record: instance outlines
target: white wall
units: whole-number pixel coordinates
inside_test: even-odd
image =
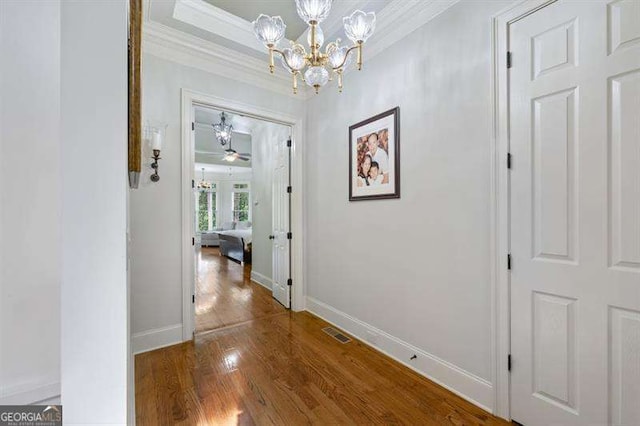
[[[252,146],[253,158],[252,201],[253,207],[252,262],[252,273],[260,274],[262,279],[273,280],[272,265],[272,252],[273,242],[268,238],[272,231],[272,210],[273,206],[272,199],[272,189],[273,171],[275,159],[274,153],[276,149],[276,144],[289,138],[291,133],[290,127],[268,122],[262,122],[253,129]]]
[[[0,404],[26,404],[53,397],[60,394],[60,246],[61,242],[59,114],[60,90],[60,5],[58,1],[43,2],[31,1],[0,1],[0,55],[2,66],[0,81]]]
[[[0,55],[2,62],[0,95],[0,404],[23,404],[41,401],[56,402],[61,391],[66,424],[91,424],[98,418],[104,423],[122,424],[126,422],[128,345],[125,229],[126,225],[126,49],[126,4],[110,2],[60,2],[2,1],[0,5]],[[101,238],[88,238],[98,230],[102,232]]]
[[[168,122],[167,136],[163,146],[159,183],[155,184],[148,181],[148,174],[142,173],[139,189],[131,191],[130,198],[131,229],[132,324],[135,339],[148,338],[160,344],[169,343],[181,338],[181,332],[178,328],[182,322],[181,248],[181,143],[180,139],[181,87],[203,93],[294,115],[299,114],[303,107],[300,101],[246,84],[145,54],[143,58],[143,118]]]
[[[307,106],[307,249],[307,288],[311,309],[333,319],[339,318],[343,323],[407,363],[482,404],[491,405],[490,195],[491,73],[491,17],[509,3],[499,1],[460,2],[370,61],[365,58],[364,70],[346,75],[344,94],[328,88],[310,100]],[[397,200],[348,202],[348,126],[396,106],[400,107],[401,127],[400,136],[402,197]],[[370,325],[378,330],[377,337],[365,334]],[[408,358],[419,349],[420,355],[414,362]]]
[[[126,242],[127,214],[127,171],[126,166],[127,144],[127,1],[63,1],[61,9],[61,144],[62,166],[62,244],[61,331],[61,374],[65,424],[125,424],[127,420],[127,382],[129,351]]]

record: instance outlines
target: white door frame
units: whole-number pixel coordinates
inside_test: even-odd
[[[491,144],[492,159],[491,163],[491,190],[492,220],[491,226],[492,266],[492,339],[493,379],[495,399],[494,414],[503,418],[510,419],[510,377],[508,369],[508,358],[510,351],[510,278],[507,262],[507,256],[510,252],[510,182],[507,164],[507,156],[509,152],[509,84],[507,66],[507,54],[509,46],[509,25],[558,0],[525,0],[501,12],[493,18],[492,33],[492,82],[493,124]]]
[[[304,190],[304,180],[303,167],[304,153],[302,140],[303,130],[303,121],[301,117],[267,109],[183,88],[181,91],[182,163],[182,256],[183,322],[183,341],[193,339],[194,323],[194,306],[192,302],[192,286],[195,282],[194,266],[195,262],[194,250],[191,239],[195,236],[193,216],[195,214],[192,199],[192,188],[191,183],[194,178],[194,148],[192,142],[193,105],[202,105],[280,124],[291,126],[291,179],[293,190],[291,197],[291,231],[293,235],[291,242],[291,276],[293,284],[291,290],[291,309],[295,311],[305,310],[304,253]]]

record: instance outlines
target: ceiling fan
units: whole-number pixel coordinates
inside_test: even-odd
[[[229,147],[223,153],[219,153],[215,155],[222,155],[222,160],[229,162],[233,162],[237,160],[246,161],[250,161],[251,153],[239,153],[231,147],[231,141],[229,141]]]

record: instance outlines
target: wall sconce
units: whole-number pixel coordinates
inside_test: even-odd
[[[152,157],[153,161],[150,166],[154,171],[150,178],[152,182],[158,182],[160,179],[158,172],[159,167],[158,160],[161,159],[160,154],[166,131],[167,125],[153,125],[147,124],[145,131],[145,138],[150,146],[153,153]]]

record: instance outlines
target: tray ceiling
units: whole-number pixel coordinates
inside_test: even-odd
[[[264,60],[267,55],[266,49],[254,36],[251,23],[261,13],[281,16],[287,25],[286,40],[281,41],[281,46],[286,46],[289,40],[297,40],[305,43],[307,25],[298,17],[294,0],[253,0],[249,1],[229,0],[145,0],[146,6],[145,21],[156,23],[229,49]],[[330,15],[321,25],[325,33],[325,39],[330,40],[339,37],[346,41],[342,25],[342,18],[357,9],[380,12],[391,0],[334,0]]]
[[[253,0],[249,1],[227,0],[203,0],[209,3],[245,20],[251,22],[257,18],[262,13],[271,16],[281,16],[287,26],[286,29],[286,38],[292,40],[297,40],[307,28],[307,25],[298,17],[293,0]]]
[[[297,36],[296,42],[306,45],[306,34],[305,25],[297,15],[294,0],[142,0],[144,4],[143,17],[143,52],[165,59],[256,86],[272,92],[299,99],[307,99],[314,95],[304,84],[297,95],[291,92],[291,75],[277,62],[275,75],[268,73],[267,50],[254,36],[251,21],[261,13],[281,15],[288,26],[286,37],[280,43],[280,48],[287,46],[289,41]],[[342,19],[357,9],[377,12],[376,32],[367,43],[365,50],[365,64],[378,54],[461,0],[334,0],[330,15],[321,25],[327,42],[341,37],[346,44],[350,44],[344,34]],[[347,73],[356,68],[349,68]]]

